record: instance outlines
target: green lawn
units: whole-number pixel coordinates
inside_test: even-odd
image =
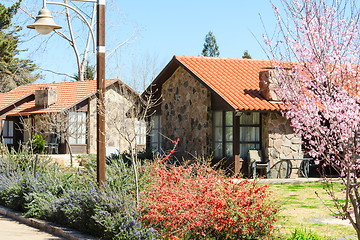
[[[272,192],[272,195],[275,200],[280,206],[280,216],[278,223],[278,227],[281,235],[283,236],[292,232],[296,228],[310,230],[321,236],[325,239],[337,239],[344,236],[355,235],[355,231],[351,225],[347,225],[323,223],[319,223],[313,222],[314,218],[318,218],[334,216],[335,208],[330,197],[326,192],[324,188],[325,185],[321,183],[303,183],[301,184],[273,184],[269,185]],[[341,200],[341,183],[334,183],[334,190]]]

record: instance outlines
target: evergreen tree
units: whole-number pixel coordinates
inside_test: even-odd
[[[38,75],[32,76],[31,73],[35,68],[35,64],[33,64],[31,60],[22,60],[16,57],[21,50],[18,50],[19,37],[18,33],[22,28],[18,26],[13,26],[11,22],[12,17],[16,14],[22,0],[19,0],[11,6],[6,9],[5,5],[0,3],[0,92],[5,92],[10,90],[20,85],[32,82],[36,80],[40,76]]]
[[[243,55],[242,58],[245,59],[252,59],[251,55],[248,53],[248,50],[245,50]]]
[[[209,57],[219,57],[220,53],[216,41],[215,37],[211,31],[208,31],[210,32],[206,35],[205,40],[204,47],[202,51],[202,56]]]
[[[96,69],[95,71],[95,66],[90,65],[88,60],[87,62],[86,60],[86,64],[84,74],[84,80],[93,80],[95,79]],[[79,81],[79,77],[77,72],[74,76],[75,80],[78,81]]]

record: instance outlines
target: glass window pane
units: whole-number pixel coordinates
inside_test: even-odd
[[[156,143],[157,145],[158,141],[158,135],[156,134],[152,134],[151,137],[151,143]]]
[[[152,117],[152,128],[157,129],[161,128],[160,127],[160,115],[156,115]]]
[[[81,134],[79,137],[78,145],[79,144],[86,144],[86,139],[85,135]]]
[[[233,112],[231,111],[227,111],[225,114],[225,125],[228,126],[232,126],[233,124]]]
[[[233,156],[233,144],[232,142],[230,143],[226,143],[225,146],[225,155],[226,157],[230,157]]]
[[[76,144],[76,140],[73,136],[69,136],[69,144]]]
[[[13,144],[13,138],[4,138],[4,144]]]
[[[3,120],[3,126],[2,133],[3,137],[7,136],[8,130],[8,121]]]
[[[240,141],[243,142],[256,141],[260,141],[260,127],[240,127]]]
[[[240,144],[240,158],[245,159],[247,158],[248,151],[251,150],[255,149],[258,150],[260,149],[260,144]]]
[[[2,136],[5,137],[13,137],[14,131],[14,123],[13,121],[5,120],[4,122],[3,120],[3,125]]]
[[[214,132],[214,141],[218,142],[222,142],[223,140],[222,127],[215,127]]]
[[[13,127],[14,122],[12,121],[8,121],[8,125],[9,123],[8,128],[8,137],[13,137],[13,133],[14,125]]]
[[[226,127],[225,130],[225,141],[233,141],[233,127]]]
[[[154,143],[153,144],[152,142],[151,147],[153,151],[157,151],[158,149],[158,145]]]
[[[222,123],[223,118],[222,117],[222,111],[213,111],[213,116],[214,126],[220,126],[224,125]]]
[[[215,143],[214,146],[214,156],[215,158],[219,158],[223,157],[223,154],[222,143]]]
[[[154,128],[157,129],[158,129],[160,124],[159,125],[159,120],[158,116],[155,116],[154,119]]]
[[[240,124],[243,125],[253,125],[260,124],[260,113],[256,112],[252,112],[254,113],[242,113],[240,117]]]
[[[69,135],[69,144],[86,144],[86,120],[87,120],[86,116],[86,112],[70,112],[69,115],[69,129],[68,127]]]

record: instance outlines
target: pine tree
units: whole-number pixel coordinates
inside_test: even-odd
[[[252,59],[251,55],[248,53],[248,50],[245,50],[242,57],[244,59]]]
[[[40,76],[38,75],[32,76],[31,73],[35,68],[35,64],[33,64],[31,60],[22,60],[16,57],[20,52],[21,50],[18,49],[19,37],[18,33],[22,28],[18,26],[13,26],[11,22],[12,17],[16,14],[22,0],[19,0],[10,7],[6,8],[5,5],[0,3],[0,92],[5,92],[10,90],[20,85],[32,82],[36,80]]]
[[[220,53],[216,41],[215,37],[211,31],[208,31],[210,32],[206,35],[205,40],[204,47],[202,51],[202,56],[209,57],[219,57]]]
[[[84,74],[84,80],[93,80],[95,79],[96,69],[95,71],[95,66],[90,65],[89,61],[87,61],[86,64]],[[77,81],[79,81],[79,77],[77,72],[74,76],[74,79]]]

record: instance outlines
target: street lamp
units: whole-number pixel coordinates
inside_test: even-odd
[[[105,147],[105,115],[100,113],[104,113],[105,81],[105,0],[71,0],[76,1],[97,3],[97,52],[97,97],[98,101],[97,108],[97,180],[100,187],[105,181],[105,156],[106,152]],[[31,29],[36,29],[37,32],[44,35],[49,33],[55,29],[60,29],[61,27],[54,22],[50,12],[46,7],[47,4],[61,5],[74,11],[82,18],[89,28],[95,45],[94,34],[89,23],[82,14],[73,7],[67,4],[58,2],[48,2],[43,0],[43,7],[36,18],[35,22],[27,27]]]

